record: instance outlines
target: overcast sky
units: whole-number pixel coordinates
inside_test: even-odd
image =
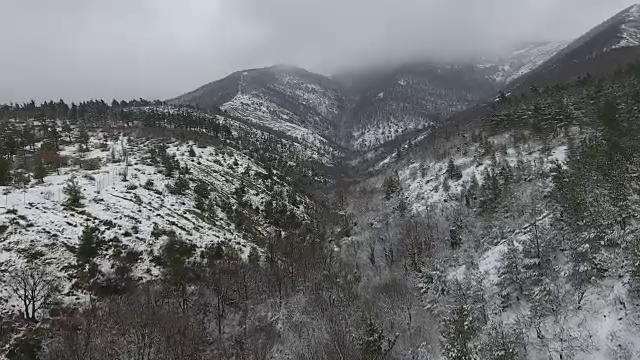
[[[395,60],[419,56],[455,57],[494,51],[517,41],[573,38],[633,3],[633,0],[0,0],[0,103],[33,99],[39,101],[62,98],[73,101],[91,98],[118,99],[138,98],[163,99],[175,96],[240,69],[287,63],[326,73],[383,60]]]

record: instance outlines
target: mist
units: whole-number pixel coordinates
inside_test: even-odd
[[[3,50],[0,57],[0,103],[56,99],[75,101],[92,98],[119,99],[139,98],[164,99],[175,96],[238,70],[282,63],[293,64],[324,74],[387,62],[421,59],[463,59],[468,57],[493,56],[518,43],[542,40],[562,40],[574,38],[628,6],[633,5],[633,0],[350,0],[113,0],[108,2],[93,0],[4,0],[0,21],[0,40]]]

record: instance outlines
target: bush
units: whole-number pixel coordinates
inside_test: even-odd
[[[143,186],[145,190],[150,190],[150,191],[154,189],[155,185],[153,180],[151,179],[147,179],[147,180]]]
[[[82,169],[88,170],[90,171],[95,170],[99,170],[102,166],[102,161],[100,158],[96,157],[97,158],[84,159],[86,160],[81,161],[80,165]]]
[[[401,191],[401,187],[400,180],[398,175],[397,175],[386,177],[383,183],[383,190],[385,191],[385,195],[388,201],[389,200],[390,200],[393,195]]]
[[[199,181],[197,185],[194,188],[194,193],[198,196],[206,200],[210,197],[210,189],[208,185],[208,184],[203,181]]]
[[[37,327],[29,329],[21,336],[14,340],[6,354],[6,358],[11,360],[33,359],[39,359],[39,354],[42,349],[42,344],[43,338],[46,336],[44,328]]]
[[[173,185],[168,185],[167,188],[170,194],[177,195],[183,195],[189,190],[190,186],[189,187],[189,182],[185,177],[181,176],[179,176],[175,181]]]

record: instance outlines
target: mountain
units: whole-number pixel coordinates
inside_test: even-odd
[[[533,71],[512,82],[507,88],[510,91],[516,90],[521,91],[527,90],[532,84],[542,85],[566,81],[590,74],[594,76],[607,74],[620,67],[635,61],[640,57],[640,5],[634,5],[622,11],[572,42]]]
[[[408,131],[434,126],[456,112],[476,104],[497,91],[497,85],[490,79],[484,69],[472,65],[460,64],[446,64],[426,62],[404,64],[396,67],[385,68],[352,74],[345,74],[334,78],[346,84],[352,95],[352,100],[345,129],[350,137],[354,147],[359,150],[371,149],[395,138]]]
[[[261,69],[246,70],[234,73],[223,79],[205,85],[191,92],[168,101],[169,103],[179,105],[189,105],[211,110],[220,108],[230,114],[262,126],[274,129],[301,140],[313,147],[320,146],[333,141],[333,135],[346,105],[344,94],[338,85],[329,78],[292,66],[280,65]]]
[[[232,115],[292,136],[312,146],[331,146],[341,149],[369,150],[410,131],[435,126],[454,113],[468,108],[494,95],[506,82],[530,71],[564,46],[563,42],[528,44],[491,63],[440,63],[424,61],[337,74],[329,77],[291,66],[280,66],[240,71],[168,101],[176,105],[188,105],[211,110],[221,109]]]

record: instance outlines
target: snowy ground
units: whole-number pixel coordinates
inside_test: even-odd
[[[203,221],[194,207],[193,196],[170,195],[164,187],[173,180],[159,173],[158,168],[146,165],[143,158],[151,144],[139,139],[134,140],[122,138],[103,150],[93,149],[85,158],[101,158],[103,165],[99,170],[88,171],[72,166],[60,169],[60,175],[52,174],[46,177],[43,184],[35,184],[22,189],[0,186],[0,274],[4,274],[12,268],[26,262],[36,262],[44,265],[58,276],[66,287],[71,283],[66,268],[75,262],[71,249],[78,244],[78,238],[85,225],[96,225],[105,232],[101,235],[107,240],[118,239],[126,249],[142,251],[143,257],[134,272],[142,279],[152,277],[158,273],[149,260],[163,242],[150,237],[154,225],[175,230],[179,236],[201,247],[218,242],[225,242],[246,254],[252,246],[218,208],[215,222]],[[204,180],[211,185],[213,199],[233,201],[232,193],[239,184],[245,184],[250,201],[257,206],[267,192],[242,174],[264,173],[263,169],[253,163],[244,155],[212,148],[195,148],[198,155],[195,159],[187,155],[189,144],[174,143],[168,149],[168,153],[175,153],[182,164],[188,164],[194,177]],[[83,208],[72,210],[64,205],[66,199],[63,190],[71,176],[76,178],[85,198]],[[0,288],[0,309],[13,310],[17,305],[4,288]],[[129,153],[128,181],[124,181],[121,174],[125,168],[120,149],[123,140]],[[78,156],[74,146],[62,150],[63,155]],[[154,190],[147,190],[142,186],[149,180],[154,181]],[[104,271],[109,269],[108,253],[101,262]],[[110,161],[115,156],[117,162]]]

